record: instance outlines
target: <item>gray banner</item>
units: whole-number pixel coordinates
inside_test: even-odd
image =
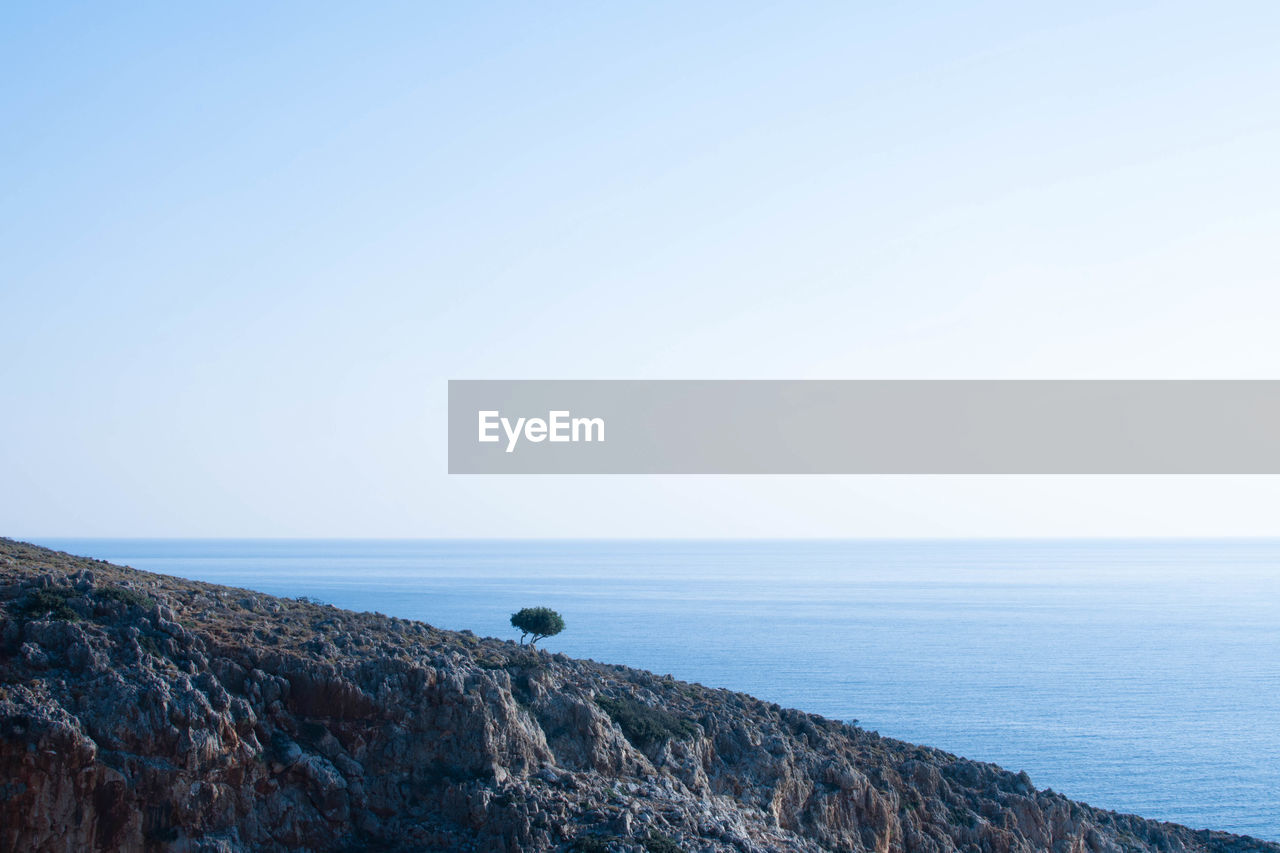
[[[1280,474],[1280,381],[701,381],[605,381],[449,381],[449,473],[462,474]]]

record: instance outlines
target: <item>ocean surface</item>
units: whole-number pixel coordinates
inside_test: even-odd
[[[375,611],[503,638],[516,638],[508,615],[523,606],[548,605],[565,615],[567,630],[541,644],[546,648],[738,691],[1030,774],[1033,781],[1091,804],[1150,817],[1280,840],[1280,541],[575,541],[61,540],[38,543],[153,571],[289,596],[309,595],[344,608]]]

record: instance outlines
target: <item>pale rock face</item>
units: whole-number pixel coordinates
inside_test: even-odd
[[[978,850],[999,853],[1119,853],[1123,851],[1280,851],[1279,845],[1111,814],[1035,789],[1027,777],[735,694],[398,620],[156,576],[0,539],[0,766],[0,850],[94,850],[219,851],[352,850],[866,851],[904,853]],[[68,610],[39,614],[28,607],[38,591],[64,599]]]

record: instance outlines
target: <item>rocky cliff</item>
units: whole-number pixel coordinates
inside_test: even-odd
[[[0,539],[0,767],[0,850],[271,851],[275,850],[692,851],[1262,851],[1280,853],[1280,845],[1105,812],[1033,787],[1028,777],[732,693],[402,620],[161,576]]]

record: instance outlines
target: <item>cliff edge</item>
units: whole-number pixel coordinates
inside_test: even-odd
[[[0,850],[282,851],[287,850],[672,851],[1053,851],[1057,853],[1140,851],[1280,851],[1280,845],[1107,812],[1034,788],[1028,777],[741,695],[399,619],[141,572],[0,538]]]

